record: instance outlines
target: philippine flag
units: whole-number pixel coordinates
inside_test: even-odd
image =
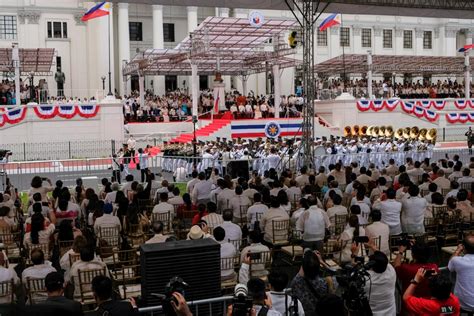
[[[337,14],[332,14],[330,15],[320,24],[319,29],[320,31],[324,31],[324,30],[333,26],[341,24],[341,19],[340,14],[335,13]]]
[[[474,44],[468,44],[470,45],[466,45],[462,47],[457,51],[459,52],[464,52],[474,48]]]
[[[87,11],[81,19],[83,22],[96,18],[104,16],[109,15],[110,11],[109,13],[110,4],[104,1],[98,4],[93,7],[88,11]]]

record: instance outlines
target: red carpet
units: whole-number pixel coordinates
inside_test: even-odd
[[[231,120],[229,119],[214,119],[214,121],[210,124],[202,128],[196,130],[196,138],[208,136],[227,125],[230,124]],[[186,133],[182,134],[175,138],[170,140],[170,142],[188,143],[192,142],[193,138],[194,138],[194,134],[192,132],[190,133]]]

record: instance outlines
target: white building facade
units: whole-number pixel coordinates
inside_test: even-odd
[[[108,75],[109,63],[111,67],[112,89],[122,94],[133,89],[138,90],[138,77],[129,78],[124,83],[121,71],[123,61],[148,48],[173,48],[207,17],[212,16],[248,18],[249,9],[240,9],[113,3],[110,17],[103,17],[81,23],[81,16],[96,3],[77,0],[0,0],[0,47],[9,47],[17,41],[20,48],[55,48],[57,53],[51,76],[45,76],[51,96],[56,94],[55,72],[59,66],[65,75],[64,92],[66,96],[91,97],[103,90],[103,77]],[[343,15],[343,26],[329,29],[316,35],[316,61],[320,62],[341,55],[343,51],[347,54],[366,54],[368,50],[377,55],[457,56],[459,47],[472,43],[474,35],[474,20],[364,15]],[[157,76],[146,78],[145,88],[162,95],[167,89],[190,89],[190,81],[187,76]],[[250,76],[247,83],[248,90],[260,94],[269,93],[268,74],[264,73]],[[282,94],[287,95],[295,91],[295,69],[286,69],[281,73]],[[294,19],[290,11],[262,10],[266,19]],[[226,89],[235,88],[241,91],[242,84],[239,78],[225,78]],[[211,79],[207,77],[200,77],[200,88],[212,88]],[[295,58],[301,59],[301,49],[295,49]],[[105,91],[109,88],[105,79]],[[321,20],[328,16],[323,13]]]

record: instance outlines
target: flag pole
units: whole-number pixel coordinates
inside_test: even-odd
[[[346,44],[342,45],[342,49],[343,55],[342,53],[343,69],[343,92],[346,92],[346,76],[345,59],[345,45]],[[343,22],[343,15],[341,12],[341,30],[342,32]],[[349,39],[350,41],[350,37],[349,35]]]
[[[111,53],[110,34],[110,17],[111,11],[109,11],[108,18],[108,86],[109,90],[107,95],[110,96],[112,96],[113,95],[111,89]]]

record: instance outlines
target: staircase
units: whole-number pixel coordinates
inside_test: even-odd
[[[203,127],[196,130],[196,137],[199,138],[210,136],[212,134],[231,123],[231,119],[214,119],[211,123]],[[194,133],[184,133],[175,138],[170,140],[170,142],[187,143],[191,143],[194,137]]]

